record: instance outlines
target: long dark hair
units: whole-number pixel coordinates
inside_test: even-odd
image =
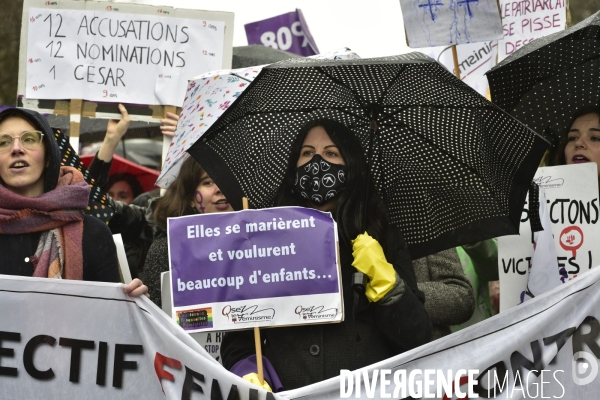
[[[340,235],[343,240],[348,241],[355,239],[357,235],[366,231],[384,246],[384,233],[388,224],[387,209],[371,180],[367,189],[367,179],[368,169],[364,154],[359,140],[353,132],[341,123],[328,119],[318,119],[310,122],[301,128],[297,137],[292,145],[284,179],[276,194],[274,202],[276,206],[295,206],[311,207],[307,201],[294,193],[294,184],[297,160],[300,156],[302,145],[308,133],[312,128],[321,126],[325,130],[344,158],[347,169],[345,188],[339,195],[337,205],[332,214],[337,223]],[[363,226],[365,212],[367,216],[367,227]],[[369,200],[365,199],[368,188]]]
[[[164,196],[159,199],[156,203],[153,214],[153,218],[157,225],[165,229],[167,228],[167,218],[191,215],[196,213],[190,204],[194,198],[195,192],[201,180],[201,176],[204,171],[191,155],[182,165],[179,174],[166,191]]]
[[[565,149],[568,143],[568,134],[572,126],[576,119],[584,115],[589,114],[596,114],[600,119],[600,106],[595,105],[581,108],[574,114],[566,128],[566,130],[562,132],[560,139],[559,145],[558,145],[555,153],[549,157],[551,167],[552,166],[563,165],[567,164],[565,156]]]

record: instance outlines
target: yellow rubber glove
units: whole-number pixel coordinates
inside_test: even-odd
[[[371,281],[367,284],[365,293],[368,299],[372,302],[376,302],[382,299],[393,287],[396,281],[396,273],[392,265],[387,262],[384,252],[378,241],[365,232],[358,235],[356,239],[352,241],[354,262],[352,264],[356,269],[369,277]]]
[[[243,379],[248,381],[251,383],[263,388],[264,389],[270,392],[272,392],[272,390],[270,386],[265,379],[264,381],[263,379],[263,384],[261,385],[259,378],[257,373],[250,373],[242,377]]]

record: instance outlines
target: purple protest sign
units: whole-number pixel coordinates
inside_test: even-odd
[[[281,207],[268,209],[197,215],[168,219],[169,251],[173,305],[179,324],[187,330],[227,329],[245,328],[239,325],[245,314],[235,312],[254,307],[252,315],[268,310],[261,326],[309,322],[297,322],[298,317],[338,321],[342,318],[339,271],[337,256],[337,235],[336,226],[330,214],[311,209],[296,207]],[[265,308],[256,312],[256,306]],[[279,301],[284,298],[291,301]]]
[[[249,45],[256,44],[260,44],[304,56],[311,56],[319,53],[317,46],[310,32],[300,9],[296,9],[296,11],[281,15],[275,17],[245,25],[246,34]]]

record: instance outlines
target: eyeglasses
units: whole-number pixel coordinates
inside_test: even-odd
[[[0,152],[5,152],[9,150],[13,147],[13,143],[15,139],[19,138],[22,145],[25,149],[32,150],[37,149],[41,145],[43,137],[43,133],[39,131],[25,131],[21,135],[14,137],[8,134],[0,134]]]

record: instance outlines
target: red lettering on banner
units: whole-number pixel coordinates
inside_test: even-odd
[[[463,376],[459,379],[458,386],[459,387],[468,383],[468,376]],[[455,380],[452,384],[452,394],[455,394],[457,385]],[[457,397],[457,400],[467,400],[469,399],[467,394],[466,393],[464,397]],[[450,399],[447,394],[444,394],[443,399],[444,400],[450,400]]]

